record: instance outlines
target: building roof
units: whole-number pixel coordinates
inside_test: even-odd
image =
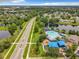
[[[77,44],[78,44],[79,40],[79,37],[76,35],[72,35],[68,38],[69,40],[69,41],[73,42]]]
[[[46,38],[43,42],[44,45],[48,45],[49,40],[47,39]]]
[[[61,41],[57,41],[49,42],[48,45],[50,47],[57,48],[61,47],[65,47],[65,44],[64,40],[59,40]]]
[[[71,35],[69,38],[69,39],[74,40],[79,40],[79,37],[76,35]]]
[[[58,48],[59,47],[57,43],[58,42],[50,42],[48,43],[49,47]]]
[[[59,45],[60,46],[64,46],[65,44],[64,40],[61,40],[57,42]]]

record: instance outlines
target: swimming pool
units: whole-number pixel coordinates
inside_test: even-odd
[[[54,40],[58,37],[61,37],[58,32],[52,31],[46,31],[47,38],[50,40]]]
[[[59,40],[61,41],[56,41],[50,42],[49,41],[48,46],[54,48],[58,48],[65,47],[65,41],[63,40]]]

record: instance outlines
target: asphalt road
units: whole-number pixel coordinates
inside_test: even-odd
[[[15,49],[10,58],[11,59],[23,59],[23,54],[25,46],[26,48],[27,41],[28,41],[31,30],[33,23],[36,18],[37,17],[32,18],[26,27],[26,28],[22,36],[21,37],[19,42],[17,42],[21,44],[17,44]]]

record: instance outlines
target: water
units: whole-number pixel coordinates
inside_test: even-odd
[[[49,42],[48,45],[50,47],[56,48],[65,47],[65,41],[63,40],[59,40],[61,41],[57,41]]]
[[[11,36],[12,35],[8,32],[10,31],[0,31],[0,38],[7,38]]]
[[[53,38],[57,37],[59,34],[57,32],[51,31],[47,31],[47,34],[53,36]]]
[[[47,36],[48,34],[47,38],[50,40],[56,40],[54,39],[60,36],[58,33],[59,32],[51,31],[46,31]]]

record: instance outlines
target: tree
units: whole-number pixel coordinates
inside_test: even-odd
[[[4,51],[4,49],[3,45],[0,45],[0,53]]]
[[[69,57],[71,58],[69,59],[76,59],[76,55],[74,53],[75,49],[76,51],[77,45],[75,44],[73,44],[71,49],[70,47],[66,52],[66,56]]]
[[[40,30],[40,34],[46,33],[45,32],[43,28],[41,29]]]
[[[76,33],[79,37],[79,31],[78,31]]]
[[[65,34],[66,31],[64,29],[62,30],[60,31]]]
[[[17,28],[16,24],[14,22],[13,24],[8,27],[10,28],[8,28],[10,33],[11,33],[12,36],[13,34]]]
[[[39,50],[40,42],[38,40],[36,43],[35,50],[36,52],[34,53],[39,54]]]
[[[60,37],[55,38],[58,40],[60,40]]]
[[[0,59],[3,59],[3,57],[1,53],[0,55]]]
[[[36,33],[39,31],[39,27],[38,24],[36,24],[34,30],[35,34]]]
[[[43,42],[44,39],[46,39],[46,35],[45,34],[41,34],[39,38],[39,42]]]
[[[74,36],[76,34],[75,30],[73,30],[72,33]]]
[[[54,30],[54,27],[52,25],[51,30]]]
[[[71,30],[69,30],[69,34],[73,34],[73,31]]]
[[[76,19],[74,18],[72,18],[74,24],[75,22],[76,24]]]
[[[59,22],[59,19],[57,18],[52,18],[54,19],[50,19],[49,22],[50,23],[54,24],[55,23]]]
[[[6,41],[6,43],[5,41],[3,47],[4,45],[4,49],[6,49],[10,47],[10,43]]]
[[[56,59],[59,55],[59,53],[57,52],[59,52],[58,48],[49,48],[48,46],[48,50],[47,55]]]
[[[46,18],[41,18],[41,20],[40,21],[46,24],[47,22],[48,24],[48,17],[44,17]]]
[[[40,22],[39,27],[44,27],[46,25],[42,22]]]

